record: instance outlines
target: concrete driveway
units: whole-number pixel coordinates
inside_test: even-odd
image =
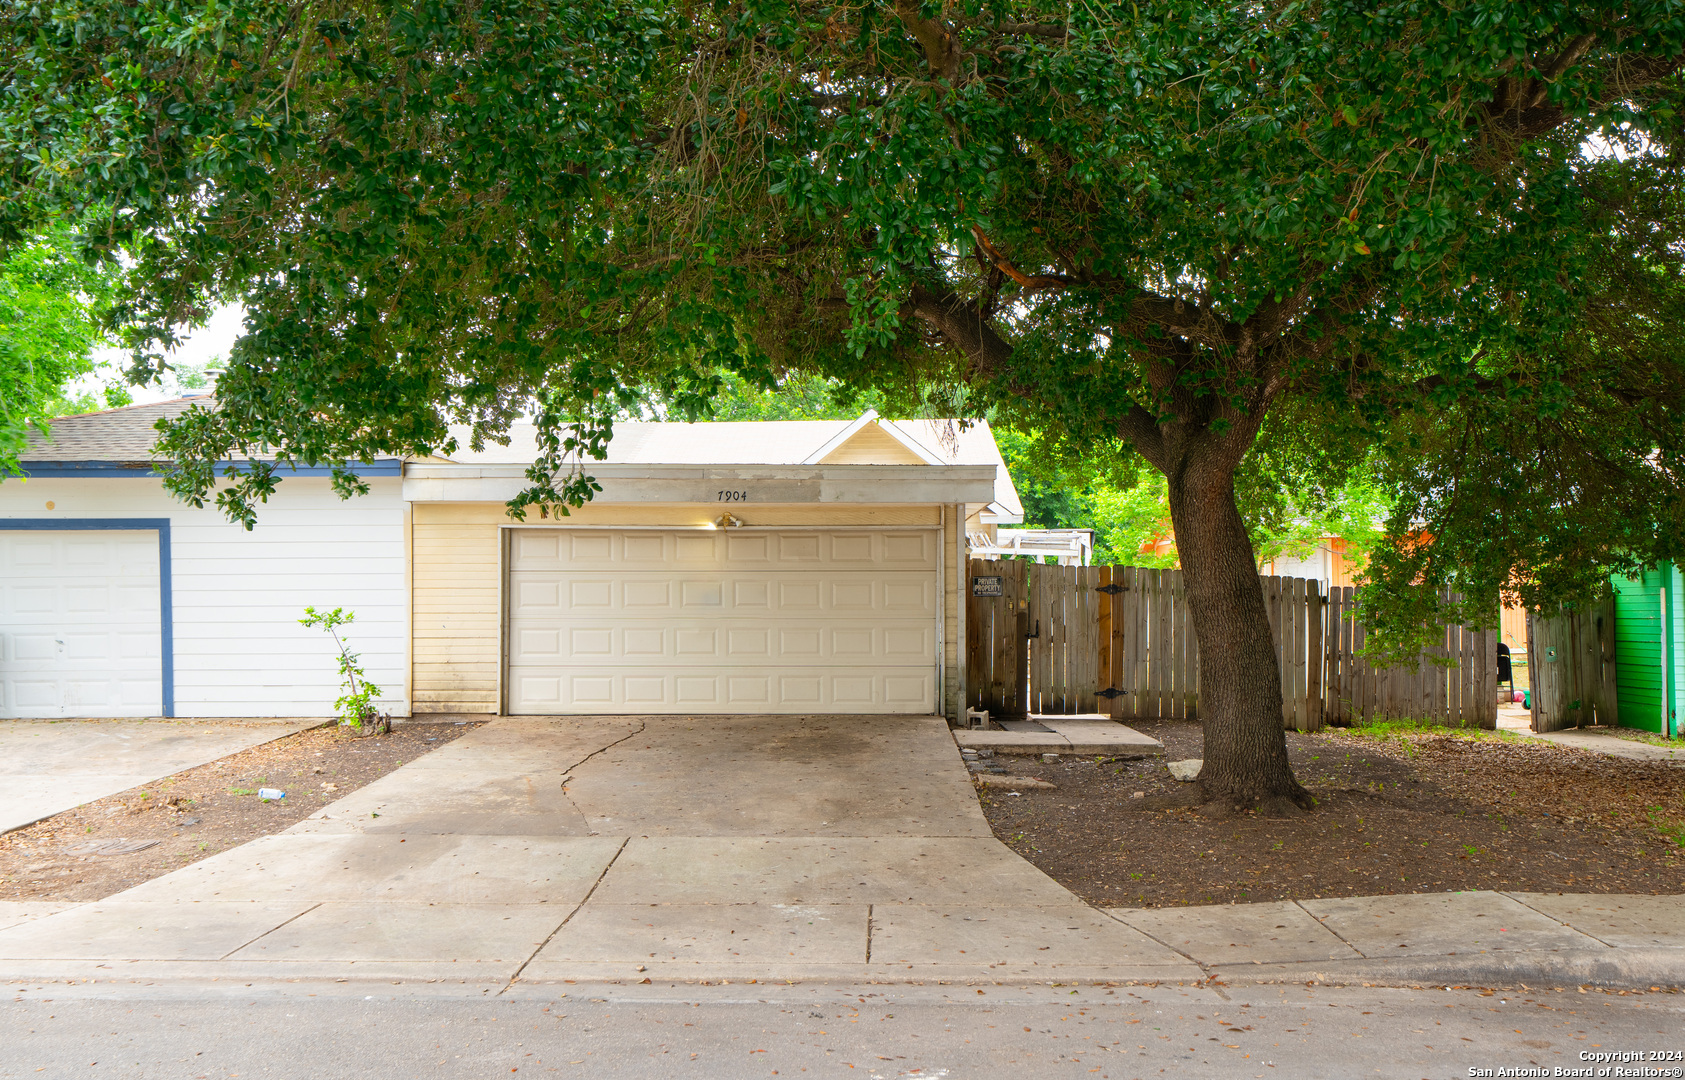
[[[487,987],[572,980],[925,980],[1194,979],[1202,974],[1187,958],[1085,904],[992,838],[945,722],[936,717],[501,718],[360,790],[283,834],[263,838],[110,898],[0,931],[0,976],[168,977],[476,983]]]
[[[0,833],[14,830],[90,801],[133,788],[316,725],[321,720],[158,720],[0,720]]]

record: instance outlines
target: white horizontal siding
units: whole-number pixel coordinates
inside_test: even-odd
[[[199,511],[170,499],[156,479],[42,479],[0,482],[0,516],[40,518],[164,517],[171,520],[175,707],[177,716],[327,716],[340,689],[331,639],[326,633],[298,625],[305,606],[353,609],[358,619],[344,631],[372,681],[383,690],[381,706],[408,715],[404,521],[398,478],[369,478],[370,494],[342,502],[323,478],[286,478],[271,501],[258,507],[257,526],[250,532],[226,521],[213,506]]]

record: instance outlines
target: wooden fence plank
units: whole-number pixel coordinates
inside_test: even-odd
[[[1027,581],[1026,564],[1021,560],[1012,560],[1011,564],[1015,569],[1015,585],[1012,609],[1014,617],[1011,622],[1013,659],[1011,679],[1012,702],[1014,710],[1021,716],[1027,711],[1028,666],[1027,631]]]
[[[1051,689],[1052,669],[1048,645],[1051,629],[1051,586],[1044,573],[1047,567],[1032,563],[1027,569],[1030,583],[1027,644],[1029,651],[1029,679],[1030,683],[1027,708],[1032,712],[1046,711],[1047,698]]]
[[[1067,568],[1043,565],[1039,568],[1048,587],[1048,599],[1044,610],[1048,619],[1043,631],[1048,653],[1049,683],[1041,701],[1041,711],[1057,714],[1068,712],[1067,700],[1070,678],[1068,667],[1070,640],[1074,627],[1069,609],[1070,592]]]
[[[1156,604],[1157,620],[1155,627],[1159,644],[1155,657],[1160,669],[1159,686],[1159,716],[1167,718],[1175,715],[1173,710],[1174,700],[1173,678],[1174,666],[1173,606],[1171,594],[1173,577],[1178,571],[1166,570],[1161,572],[1159,597]]]
[[[1188,664],[1188,589],[1179,568],[1165,572],[1169,579],[1169,670],[1169,714],[1177,719],[1185,719],[1188,714],[1188,695],[1190,691],[1190,674]]]
[[[1097,670],[1096,675],[1097,690],[1103,690],[1114,685],[1113,676],[1113,655],[1111,645],[1111,632],[1113,607],[1107,594],[1097,592],[1096,601]],[[1112,568],[1108,566],[1097,567],[1096,590],[1109,587],[1112,579]],[[1116,698],[1098,698],[1096,711],[1105,715],[1114,715],[1111,707]]]
[[[1119,699],[1122,716],[1144,717],[1140,690],[1140,642],[1142,623],[1140,612],[1140,568],[1125,567],[1121,582],[1125,589],[1117,598],[1121,605],[1123,638],[1119,688],[1125,692]]]
[[[1158,584],[1162,576],[1162,570],[1154,568],[1142,570],[1141,620],[1141,716],[1157,719],[1160,715],[1160,701],[1157,691],[1157,666],[1156,649]]]
[[[1293,578],[1294,636],[1292,645],[1293,653],[1293,704],[1296,730],[1311,731],[1311,720],[1308,702],[1309,694],[1309,666],[1308,653],[1310,638],[1309,628],[1310,606],[1309,597],[1312,586],[1303,577]]]
[[[1308,596],[1306,698],[1308,730],[1317,731],[1322,729],[1325,723],[1323,707],[1325,699],[1324,638],[1326,627],[1326,605],[1320,581],[1308,581]]]
[[[1353,723],[1367,722],[1374,714],[1374,690],[1371,666],[1361,656],[1360,651],[1366,643],[1366,628],[1354,618],[1351,625],[1352,639],[1352,650],[1350,655],[1357,659],[1353,679],[1355,690]]]
[[[1100,687],[1098,678],[1099,642],[1099,612],[1102,605],[1096,603],[1104,597],[1096,591],[1099,582],[1098,567],[1076,567],[1076,596],[1082,633],[1082,640],[1076,655],[1080,668],[1077,684],[1076,712],[1085,714],[1097,712],[1098,702],[1096,692]]]
[[[1111,632],[1109,646],[1113,676],[1109,686],[1118,690],[1125,689],[1128,682],[1127,667],[1124,656],[1125,627],[1121,625],[1126,593],[1107,594],[1106,601],[1112,613]],[[1110,715],[1121,717],[1129,714],[1127,710],[1131,703],[1126,693],[1109,698]],[[1120,575],[1115,567],[1110,580],[1114,586],[1124,585],[1128,578],[1127,571]]]
[[[1458,687],[1459,700],[1457,722],[1459,726],[1474,726],[1477,722],[1474,667],[1475,649],[1475,633],[1466,626],[1458,626],[1459,648],[1459,664]]]
[[[1188,645],[1188,665],[1190,688],[1187,715],[1189,720],[1197,720],[1200,716],[1200,653],[1198,636],[1192,616],[1191,609],[1184,603],[1184,624]],[[1186,597],[1185,580],[1182,594]]]

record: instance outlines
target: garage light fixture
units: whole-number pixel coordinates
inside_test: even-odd
[[[717,527],[720,528],[741,527],[746,523],[743,520],[736,517],[728,511],[712,523]]]

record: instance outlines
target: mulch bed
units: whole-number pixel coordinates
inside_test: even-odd
[[[1427,734],[1381,739],[1340,732],[1288,735],[1290,760],[1319,805],[1312,813],[1279,819],[1246,814],[1212,820],[1190,809],[1132,810],[1133,795],[1164,796],[1186,788],[1169,777],[1163,762],[1202,757],[1202,730],[1196,722],[1145,722],[1132,725],[1165,743],[1167,757],[1140,762],[996,757],[1011,774],[1048,780],[1056,789],[980,789],[981,803],[997,837],[1062,884],[1098,907],[1146,907],[1478,889],[1602,893],[1685,893],[1685,768],[1624,759],[1523,739]]]
[[[403,723],[387,735],[353,738],[338,736],[332,728],[318,728],[292,735],[82,806],[0,836],[0,900],[87,901],[101,899],[250,840],[284,830],[332,802],[474,729],[479,723]],[[285,790],[286,798],[266,803],[255,794],[261,787]]]

